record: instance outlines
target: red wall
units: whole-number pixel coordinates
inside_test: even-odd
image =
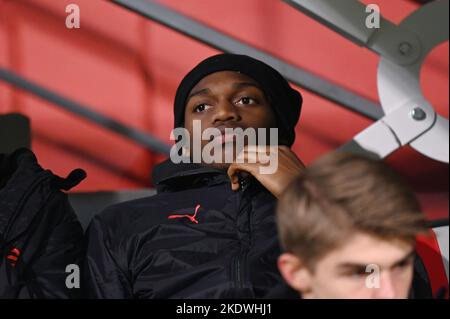
[[[96,110],[134,127],[147,131],[168,143],[172,124],[172,100],[179,81],[196,63],[217,51],[103,0],[0,0],[0,65],[74,100],[90,105]],[[165,0],[160,2],[183,13],[373,100],[377,100],[376,75],[378,56],[342,38],[279,0],[191,0],[187,1]],[[0,113],[23,112],[32,118],[33,147],[42,165],[61,175],[76,167],[83,167],[90,175],[75,191],[84,191],[139,188],[151,186],[149,175],[152,167],[164,158],[153,154],[132,142],[69,114],[48,103],[0,82]],[[349,140],[372,122],[302,89],[305,102],[294,149],[306,164]],[[387,160],[404,175],[420,193],[426,210],[433,217],[448,216],[448,165],[432,161],[406,147]],[[448,42],[430,54],[422,76],[424,93],[440,112],[448,118],[449,93],[448,88]],[[379,4],[383,15],[395,22],[399,22],[419,6],[411,0],[366,0],[362,2]],[[77,3],[81,10],[81,28],[68,30],[65,26],[65,7],[70,3]]]

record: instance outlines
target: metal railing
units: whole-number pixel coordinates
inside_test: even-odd
[[[376,103],[317,76],[307,71],[286,62],[272,55],[253,47],[225,34],[203,24],[191,18],[187,17],[152,0],[112,0],[110,1],[139,14],[146,18],[159,23],[182,34],[190,37],[219,50],[226,52],[240,54],[246,54],[265,62],[275,68],[287,79],[293,83],[354,112],[373,120],[378,120],[384,115],[381,106]]]
[[[51,91],[20,76],[4,69],[0,67],[0,79],[4,81],[56,105],[65,110],[71,113],[127,138],[151,150],[168,155],[170,151],[170,146],[147,133],[125,125],[120,122],[100,113],[94,111],[92,107],[81,104]]]

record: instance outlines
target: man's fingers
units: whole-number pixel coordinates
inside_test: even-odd
[[[253,163],[253,164],[258,162],[258,153],[253,152],[244,150],[236,157],[235,163],[240,164],[251,163],[249,164]]]
[[[231,184],[232,190],[236,191],[239,187],[239,182],[237,174],[237,168],[232,164],[231,164],[227,171],[227,173],[231,181]]]
[[[238,182],[237,169],[232,163],[228,168],[227,173],[232,183],[234,183]]]
[[[264,146],[252,145],[249,145],[245,146],[241,153],[245,152],[252,153],[266,153],[278,152],[279,148],[281,148],[281,146]]]
[[[243,172],[245,172],[254,176],[255,176],[255,172],[258,168],[257,164],[241,163],[234,163],[232,164],[231,164],[227,171],[227,173],[231,181],[231,185],[233,190],[238,190],[240,186],[239,182],[239,175]]]
[[[235,191],[239,190],[239,183],[232,183],[231,186],[233,191]]]
[[[238,177],[239,172],[243,171],[253,175],[253,174],[258,167],[258,165],[257,164],[247,163],[234,163],[229,166],[227,173],[233,183],[234,181],[239,182],[239,175]]]
[[[264,154],[266,157],[263,159],[267,159],[267,156],[279,156],[283,157],[288,158],[297,163],[304,168],[304,164],[302,162],[292,150],[288,147],[284,145],[276,146],[265,146],[249,145],[245,147],[241,153],[246,153],[253,154],[251,153]]]

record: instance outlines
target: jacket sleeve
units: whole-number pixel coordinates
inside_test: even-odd
[[[57,192],[51,198],[46,206],[35,219],[30,226],[30,230],[25,235],[24,243],[27,243],[17,262],[17,266],[13,268],[7,263],[3,263],[0,272],[7,275],[4,283],[0,284],[3,295],[9,298],[75,298],[80,297],[81,289],[75,287],[70,289],[66,284],[66,279],[69,274],[65,272],[69,264],[80,265],[83,254],[82,240],[83,236],[82,228],[68,200],[67,195],[61,192]]]
[[[83,271],[83,284],[85,296],[89,298],[102,299],[124,299],[133,298],[132,288],[125,270],[119,266],[117,254],[111,248],[111,239],[108,233],[107,228],[102,221],[100,214],[94,218],[88,228],[85,239],[87,244],[86,255]]]
[[[32,293],[32,297],[47,298],[76,298],[81,297],[81,288],[78,284],[71,288],[66,284],[66,280],[69,274],[66,270],[68,265],[74,265],[80,269],[83,255],[83,247],[82,243],[83,235],[83,231],[75,213],[69,202],[66,194],[60,192],[54,197],[54,202],[50,204],[48,209],[56,211],[58,216],[56,225],[51,230],[41,229],[37,231],[49,231],[50,235],[47,242],[42,243],[43,247],[31,265],[31,273],[36,275],[29,285],[29,289]],[[74,273],[75,277],[79,274]]]

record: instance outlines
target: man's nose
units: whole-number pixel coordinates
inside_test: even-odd
[[[227,101],[222,101],[216,106],[214,115],[213,120],[214,123],[221,122],[234,121],[238,121],[240,118],[238,111],[235,106],[231,103]]]
[[[395,286],[394,279],[391,273],[387,272],[381,274],[380,282],[380,286],[378,289],[374,289],[375,298],[380,299],[392,299],[396,297]]]

